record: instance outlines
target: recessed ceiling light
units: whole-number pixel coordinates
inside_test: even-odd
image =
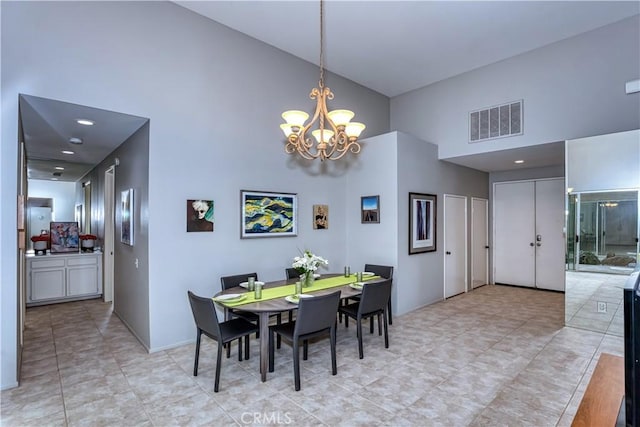
[[[86,119],[76,119],[77,123],[83,125],[87,126],[91,126],[94,125],[94,122],[90,120]]]
[[[515,160],[514,163],[519,164],[525,163],[524,162],[524,160]]]
[[[56,181],[59,179],[57,178],[51,178],[51,180]]]
[[[63,155],[64,154],[68,154],[70,155],[75,154],[74,151],[64,150],[62,150]]]
[[[69,142],[73,144],[82,144],[83,142],[83,140],[81,138],[73,137],[69,139]]]
[[[66,169],[64,167],[56,166],[55,169],[58,170],[62,170]]]

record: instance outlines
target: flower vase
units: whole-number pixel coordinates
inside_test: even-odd
[[[315,280],[315,278],[313,274],[313,272],[308,272],[304,274],[303,274],[301,278],[302,283],[303,287],[307,288],[312,286]]]

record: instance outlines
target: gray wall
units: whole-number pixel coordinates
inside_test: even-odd
[[[150,289],[149,282],[150,266],[149,261],[151,254],[149,250],[149,170],[148,154],[149,150],[149,123],[146,124],[115,150],[111,157],[118,157],[119,163],[115,170],[115,211],[114,274],[114,311],[134,332],[142,343],[150,349],[150,332],[149,299]],[[132,215],[134,225],[133,236],[135,241],[133,246],[120,242],[122,213],[121,200],[121,192],[128,189],[134,189],[134,199]],[[165,233],[164,247],[171,248],[171,233]]]
[[[148,236],[148,261],[137,253],[125,254],[125,261],[140,257],[140,269],[134,273],[135,286],[148,287],[148,308],[148,332],[135,331],[152,351],[194,340],[193,321],[186,297],[187,288],[205,296],[219,290],[219,276],[256,270],[264,280],[280,279],[299,250],[308,248],[331,259],[330,271],[341,271],[346,257],[346,225],[339,219],[347,209],[345,183],[350,161],[307,164],[285,154],[280,113],[291,108],[310,110],[314,107],[308,95],[318,81],[319,68],[168,2],[1,2],[2,28],[2,148],[0,157],[3,200],[15,200],[17,185],[17,154],[18,94],[23,93],[149,118],[149,184],[148,203],[139,214],[149,225],[137,228]],[[300,212],[298,238],[240,240],[239,194],[240,189],[297,192]],[[17,283],[17,257],[15,232],[0,235],[2,274],[2,388],[16,384],[17,287],[3,285]],[[389,132],[389,100],[385,96],[329,73],[324,79],[335,95],[330,107],[354,109],[357,120],[367,124],[363,137]],[[215,231],[211,233],[185,233],[185,202],[193,197],[215,200]],[[328,204],[333,215],[330,230],[312,230],[312,204]],[[0,213],[4,230],[15,230],[15,202],[3,203]],[[115,275],[131,273],[127,269]]]
[[[425,141],[432,141],[439,145],[439,155],[441,159],[478,153],[540,144],[640,128],[640,104],[638,94],[626,95],[624,88],[626,82],[640,77],[640,15],[616,23],[449,79],[391,99],[391,129],[410,133]],[[468,115],[470,111],[523,98],[523,135],[468,144]]]
[[[396,276],[397,300],[397,313],[404,313],[444,298],[444,256],[443,229],[444,194],[454,194],[468,197],[467,204],[470,213],[471,197],[488,198],[488,174],[468,168],[438,160],[438,146],[422,141],[410,135],[397,132],[398,160],[398,220],[397,224],[398,244],[398,267]],[[409,236],[408,231],[409,206],[408,197],[409,192],[437,194],[436,252],[408,255]],[[469,213],[467,225],[469,230],[471,217]],[[472,236],[468,232],[468,248]],[[470,275],[470,256],[467,269]]]

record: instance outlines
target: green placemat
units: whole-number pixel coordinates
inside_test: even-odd
[[[262,289],[262,298],[258,300],[255,299],[253,292],[246,292],[247,297],[238,302],[216,301],[228,307],[233,307],[253,303],[257,301],[263,301],[273,299],[282,298],[286,296],[295,294],[295,284],[291,284],[270,288]],[[339,276],[323,279],[316,279],[311,287],[303,288],[303,293],[306,293],[316,291],[347,285],[356,281],[356,277],[355,274],[347,277],[343,276]],[[363,280],[370,280],[378,278],[380,276],[370,276],[366,277],[363,277]]]

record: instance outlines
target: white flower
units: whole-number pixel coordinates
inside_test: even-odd
[[[301,273],[315,272],[321,264],[324,266],[328,265],[328,261],[322,257],[318,256],[307,250],[305,250],[302,256],[298,256],[294,257],[294,261],[292,267],[299,271]]]

